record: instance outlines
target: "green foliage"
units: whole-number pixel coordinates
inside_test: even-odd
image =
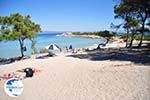
[[[9,16],[0,16],[0,41],[8,41],[19,40],[21,51],[22,56],[24,56],[23,54],[24,40],[26,39],[30,39],[31,41],[33,37],[34,38],[37,32],[41,31],[40,25],[36,24],[33,22],[31,20],[29,15],[25,16],[20,15],[19,13],[14,13],[16,14],[12,14]],[[34,45],[34,43],[32,43],[32,48]]]
[[[74,35],[94,35],[103,37],[109,39],[113,36],[113,34],[106,30],[105,31],[91,32],[73,32]]]
[[[144,36],[145,31],[146,33],[145,29],[145,25],[149,26],[148,22],[146,25],[146,23],[150,17],[150,0],[120,0],[119,4],[115,5],[114,8],[115,18],[120,18],[124,20],[124,26],[123,26],[127,31],[127,39],[128,37],[129,31],[132,32],[132,39],[136,31],[137,32],[140,28],[140,32],[138,33],[141,33],[140,41],[139,46],[140,47],[142,43],[142,41],[145,37]]]
[[[30,16],[23,16],[18,13],[14,13],[16,14],[12,14],[9,16],[0,17],[0,22],[1,28],[0,33],[1,31],[1,37],[0,39],[3,40],[16,40],[20,38],[23,39],[29,38],[33,38],[36,34],[36,32],[39,32],[41,30],[39,25],[37,24],[36,24],[30,20]]]
[[[126,34],[116,34],[113,36],[118,37],[122,37],[120,38],[126,39]],[[135,40],[140,40],[141,39],[141,35],[139,34],[135,34],[133,38]],[[150,41],[150,35],[144,35],[143,40],[145,40]],[[132,38],[132,34],[131,34],[128,35],[130,40]]]

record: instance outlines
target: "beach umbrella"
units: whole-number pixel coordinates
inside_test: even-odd
[[[49,54],[50,52],[55,54],[56,53],[60,53],[61,52],[61,48],[57,45],[55,44],[51,44],[49,45],[44,48],[48,49]]]

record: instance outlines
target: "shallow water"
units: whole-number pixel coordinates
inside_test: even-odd
[[[64,47],[67,46],[72,45],[74,49],[75,48],[79,48],[81,47],[90,46],[96,44],[98,44],[104,42],[104,40],[100,39],[95,39],[79,37],[61,37],[56,35],[61,34],[63,33],[50,33],[46,32],[48,33],[41,33],[37,35],[35,39],[36,41],[36,46],[37,50],[43,49],[44,48],[48,45],[52,43],[52,44],[56,44],[62,48],[66,48]],[[18,56],[20,55],[20,51],[19,42],[17,41],[10,41],[6,42],[1,42],[0,45],[0,58],[5,58]],[[27,47],[27,51],[25,53],[26,55],[30,55],[33,51],[31,48],[31,42],[29,40],[25,40],[25,46]]]

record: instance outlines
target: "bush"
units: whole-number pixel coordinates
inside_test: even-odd
[[[48,53],[48,51],[45,47],[44,49],[42,49],[41,48],[40,53]]]

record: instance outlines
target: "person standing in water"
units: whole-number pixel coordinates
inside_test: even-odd
[[[69,51],[72,52],[73,50],[73,48],[71,44],[69,47]]]

